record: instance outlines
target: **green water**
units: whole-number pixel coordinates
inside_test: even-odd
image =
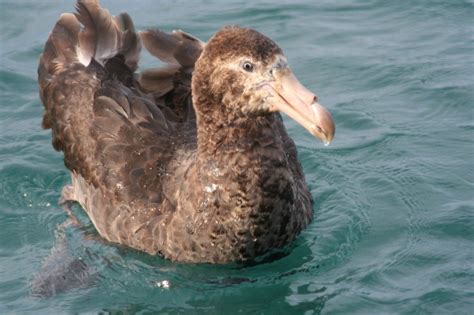
[[[274,257],[253,265],[228,265],[224,266],[179,264],[100,242],[87,236],[95,232],[86,220],[86,229],[60,226],[68,217],[57,204],[61,188],[71,180],[59,154],[52,149],[50,132],[40,129],[42,108],[37,91],[36,74],[37,60],[48,34],[61,12],[72,11],[73,2],[0,0],[0,313],[27,313],[32,314],[122,312],[129,314],[175,313],[246,314],[473,314],[474,304],[474,3],[468,0],[434,1],[303,1],[221,2],[210,0],[190,3],[179,1],[163,4],[153,1],[101,1],[114,14],[128,10],[139,29],[158,27],[168,30],[180,28],[205,40],[222,25],[235,24],[253,27],[274,39],[284,50],[297,77],[312,90],[333,114],[337,127],[336,139],[330,147],[324,147],[299,126],[287,119],[287,128],[297,144],[300,158],[315,201],[315,219],[294,244]],[[31,282],[56,244],[64,239],[69,257],[81,257],[89,265],[91,276],[87,284],[49,298],[31,296]],[[141,67],[152,66],[156,62],[146,54]],[[163,280],[169,281],[169,289],[158,286]]]

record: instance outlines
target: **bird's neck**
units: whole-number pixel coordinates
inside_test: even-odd
[[[279,114],[272,114],[267,116],[255,117],[253,122],[247,121],[231,124],[205,120],[198,116],[198,147],[196,159],[184,176],[177,197],[179,205],[176,209],[183,213],[188,231],[203,244],[196,247],[206,249],[211,257],[233,257],[233,259],[244,259],[257,256],[273,247],[281,247],[293,238],[308,223],[311,216],[310,208],[301,209],[299,194],[289,160],[295,161],[294,151],[287,151],[286,135]],[[309,198],[309,193],[303,191],[303,198]],[[212,244],[225,244],[221,248]]]
[[[229,185],[241,191],[253,190],[252,186],[257,185],[273,174],[277,168],[287,169],[288,163],[282,138],[280,135],[281,119],[277,113],[244,120],[237,119],[228,124],[223,120],[207,120],[198,116],[198,145],[195,166],[195,170],[198,174],[199,180],[204,190],[213,190],[213,184],[229,190]]]
[[[284,148],[280,134],[282,128],[280,115],[276,113],[271,113],[259,115],[244,114],[237,109],[243,107],[238,104],[222,104],[223,98],[220,94],[211,92],[207,81],[203,80],[196,82],[193,77],[193,103],[196,115],[197,133],[197,151],[195,163],[196,171],[201,173],[201,180],[209,174],[214,174],[213,170],[218,169],[227,176],[232,177],[239,176],[231,171],[239,169],[250,172],[252,168],[257,169],[261,172],[271,172],[271,165],[264,163],[265,157],[270,155],[275,159],[285,159]],[[241,99],[236,95],[234,99],[237,103]],[[228,182],[232,182],[232,178],[228,178]]]
[[[198,153],[199,157],[205,159],[219,155],[231,155],[234,153],[248,152],[259,146],[274,142],[275,135],[272,128],[272,121],[276,118],[272,114],[265,116],[254,117],[248,118],[239,118],[227,120],[208,119],[208,117],[197,117],[197,123]]]

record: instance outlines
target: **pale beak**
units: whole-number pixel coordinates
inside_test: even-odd
[[[335,132],[335,125],[331,115],[326,109],[317,102],[317,97],[302,85],[293,74],[291,70],[287,68],[282,69],[274,69],[273,74],[275,80],[266,86],[270,91],[271,96],[268,100],[275,112],[277,110],[285,113],[309,131],[313,135],[321,139],[326,146],[333,140]]]

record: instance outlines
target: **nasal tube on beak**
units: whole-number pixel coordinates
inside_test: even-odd
[[[274,109],[281,111],[285,113],[309,131],[313,135],[321,139],[327,147],[334,137],[335,131],[335,125],[331,115],[324,107],[317,102],[317,97],[302,85],[288,68],[273,70],[274,81],[271,85],[273,92],[272,105]]]

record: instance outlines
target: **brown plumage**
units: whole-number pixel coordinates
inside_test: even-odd
[[[108,240],[177,261],[221,263],[238,260],[248,260],[292,241],[312,219],[312,203],[293,141],[287,135],[278,110],[283,110],[324,141],[330,141],[334,133],[334,126],[329,114],[315,102],[316,97],[296,82],[287,66],[282,51],[273,41],[253,30],[237,27],[225,27],[213,36],[207,44],[179,30],[169,34],[156,30],[144,31],[140,37],[135,33],[132,21],[126,13],[114,18],[94,0],[78,1],[76,14],[63,14],[50,35],[41,58],[38,71],[41,98],[45,107],[43,127],[52,129],[54,149],[63,151],[65,163],[72,173],[72,188],[67,198],[80,202],[101,236]],[[137,76],[135,72],[142,43],[152,54],[169,64],[163,68],[146,70]],[[301,108],[292,109],[295,101]]]

